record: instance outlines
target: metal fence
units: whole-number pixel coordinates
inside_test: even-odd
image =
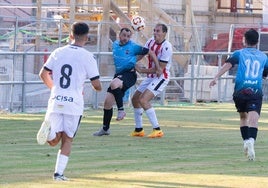
[[[1,109],[13,112],[20,112],[37,111],[43,109],[47,106],[47,102],[50,92],[48,88],[43,84],[39,78],[38,73],[28,72],[34,63],[26,60],[32,59],[36,56],[46,56],[50,54],[50,52],[0,52],[0,58],[6,58],[6,67],[11,67],[7,70],[3,66],[0,70],[0,107]],[[190,56],[191,62],[197,62],[197,58],[202,58],[209,55],[218,58],[219,66],[211,66],[192,63],[185,68],[185,72],[183,76],[173,76],[166,90],[159,96],[155,98],[155,102],[164,105],[175,103],[185,102],[194,103],[200,101],[211,101],[224,102],[232,100],[232,96],[234,75],[231,71],[219,80],[217,87],[209,88],[209,83],[221,66],[222,59],[230,53],[202,52],[174,52],[173,56],[178,56],[185,55]],[[103,105],[106,89],[112,77],[100,77],[104,87],[102,92],[98,93],[92,90],[89,79],[86,84],[84,91],[85,107],[90,107],[97,108]],[[93,52],[98,60],[100,56],[112,55],[111,52]],[[138,83],[143,79],[145,75],[140,75]],[[135,88],[135,85],[129,94],[131,95]],[[266,101],[267,97],[264,98]]]

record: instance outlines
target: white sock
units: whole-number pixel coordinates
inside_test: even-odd
[[[247,141],[248,142],[249,139],[245,139],[247,140],[243,140],[244,145]]]
[[[249,140],[249,141],[253,143],[253,146],[255,142],[254,138],[250,137]]]
[[[159,126],[159,125],[156,115],[154,108],[151,108],[145,111],[145,112],[149,120],[152,125],[153,128],[158,128]]]
[[[142,117],[143,109],[141,108],[134,108],[134,114],[135,124],[135,128],[142,128]]]
[[[61,154],[61,150],[59,150],[57,157],[55,168],[55,173],[57,173],[61,175],[63,175],[63,173],[67,165],[69,157]]]

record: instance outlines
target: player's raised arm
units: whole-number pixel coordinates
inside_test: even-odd
[[[216,85],[217,80],[226,72],[231,68],[232,68],[232,64],[228,62],[223,65],[223,66],[219,71],[211,82],[210,81],[209,87],[211,87],[215,85]]]

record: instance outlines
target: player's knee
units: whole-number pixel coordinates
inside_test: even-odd
[[[113,90],[117,88],[118,87],[116,83],[112,82],[111,82],[110,86],[111,90]]]
[[[145,106],[148,102],[146,98],[142,97],[139,99],[139,103],[143,106]]]
[[[60,132],[58,133],[56,133],[56,137],[52,140],[48,141],[48,144],[53,147],[54,146],[55,146],[60,142],[62,137],[62,133]]]
[[[59,142],[55,140],[50,140],[52,141],[48,141],[48,144],[53,147],[57,145]]]
[[[131,99],[132,104],[134,105],[139,103],[139,101],[137,97],[133,96]]]
[[[114,78],[110,84],[111,91],[112,90],[114,90],[118,88],[122,88],[123,84],[123,81],[117,78],[115,78],[115,80]]]

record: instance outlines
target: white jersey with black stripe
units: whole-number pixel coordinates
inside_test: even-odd
[[[53,86],[50,98],[48,102],[48,111],[53,112],[74,115],[82,115],[84,107],[83,90],[83,86],[86,79],[93,79],[99,77],[99,73],[96,60],[94,58],[93,54],[81,47],[72,45],[68,45],[59,48],[52,52],[47,61],[44,65],[46,69],[52,70]]]

